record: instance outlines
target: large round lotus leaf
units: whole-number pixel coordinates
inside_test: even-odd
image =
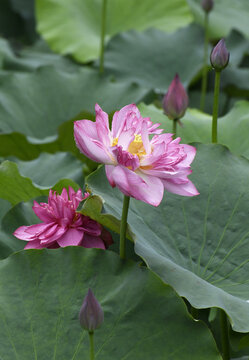
[[[32,42],[36,40],[39,36],[36,30],[35,9],[35,0],[7,0],[10,2],[13,9],[15,13],[16,13],[22,18],[22,22],[28,42]]]
[[[229,52],[230,52],[229,65],[227,69],[222,74],[222,78],[232,64],[233,67],[234,66],[239,66],[244,56],[248,54],[249,52],[249,40],[244,37],[241,33],[235,30],[232,30],[228,37],[226,39],[226,46]]]
[[[19,173],[17,164],[9,161],[4,161],[0,166],[0,198],[9,201],[13,205],[17,204],[22,201],[27,201],[33,198],[43,195],[47,195],[49,190],[52,186],[38,186],[37,184],[33,184],[30,178],[23,176]],[[37,167],[40,162],[40,167],[44,166],[44,161],[52,167],[51,162],[51,157],[47,157],[46,155],[38,159],[33,162],[34,167],[28,168],[27,164],[21,166],[21,170],[25,174],[29,174],[30,177],[39,183],[45,185],[43,184],[53,183],[53,190],[61,191],[63,187],[68,187],[69,185],[73,187],[78,187],[73,180],[69,180],[71,176],[73,178],[75,174],[75,169],[71,168],[72,173],[66,175],[65,172],[61,171],[61,176],[64,172],[65,177],[69,176],[69,179],[65,180],[61,180],[56,183],[56,176],[50,171],[47,175],[40,178],[40,180],[36,178]],[[65,164],[67,164],[68,159],[66,159]]]
[[[0,286],[2,290],[0,298],[0,330],[1,342],[0,357],[7,360],[19,359],[32,360],[36,358],[42,360],[52,359],[57,360],[80,360],[89,358],[89,341],[87,332],[81,329],[78,318],[79,311],[87,291],[91,288],[104,311],[104,323],[94,334],[96,358],[107,360],[113,359],[117,360],[172,359],[221,360],[210,332],[204,324],[190,319],[183,302],[169,286],[165,285],[149,270],[141,267],[130,261],[122,262],[116,254],[108,251],[74,247],[52,251],[22,251],[0,262]]]
[[[248,280],[249,264],[248,258],[249,248],[249,230],[248,213],[249,191],[248,181],[249,177],[249,161],[231,154],[228,149],[220,145],[208,145],[198,144],[197,149],[197,155],[192,167],[193,171],[191,178],[201,195],[191,198],[165,193],[163,201],[157,208],[136,200],[132,199],[129,213],[128,222],[135,241],[135,251],[145,260],[146,264],[166,282],[170,284],[180,295],[186,298],[196,308],[218,307],[224,309],[228,315],[234,330],[241,332],[249,332],[249,284]],[[87,178],[87,184],[94,194],[100,196],[103,201],[103,209],[104,217],[97,212],[95,202],[97,197],[89,198],[83,206],[83,213],[88,214],[103,223],[108,214],[120,219],[123,195],[116,189],[112,189],[105,177],[104,167],[102,167]]]
[[[35,1],[33,0],[9,0],[15,12],[19,13],[24,19],[31,19],[33,16],[34,18],[34,11],[35,13],[34,5]]]
[[[9,247],[11,246],[6,245],[6,242],[8,242],[7,238],[9,238],[9,234],[3,233],[1,223],[2,220],[5,215],[11,207],[11,204],[6,200],[0,199],[0,258],[3,258],[8,256],[13,250]],[[16,249],[16,247],[13,248]],[[3,240],[4,239],[6,240]]]
[[[249,83],[248,85],[249,77],[249,71],[247,67],[243,68],[236,68],[232,67],[234,68],[228,68],[226,72],[224,72],[224,75],[222,79],[222,85],[224,89],[225,92],[231,97],[237,97],[242,96],[248,98],[249,96]]]
[[[226,93],[221,91],[219,97],[219,108],[218,112],[219,116],[221,116],[225,114],[229,111],[230,111],[236,101],[238,101],[238,98],[233,98],[228,100]],[[191,90],[188,92],[189,100],[189,108],[198,109],[199,109],[200,105],[201,93],[199,90]],[[205,98],[205,102],[204,113],[208,114],[212,114],[213,110],[213,103],[214,95],[213,90],[211,87],[207,92]]]
[[[249,37],[249,25],[248,20],[249,6],[249,2],[246,0],[215,0],[213,9],[210,13],[210,28],[209,26],[210,35],[215,38],[219,38],[225,36],[229,33],[231,29],[236,29],[243,33],[247,37]],[[203,24],[204,20],[204,13],[201,7],[201,2],[198,0],[187,0],[197,22]]]
[[[75,71],[80,67],[72,61],[60,55],[54,53],[48,48],[47,44],[40,40],[32,46],[25,47],[20,49],[15,49],[15,53],[7,40],[0,38],[0,65],[3,70],[14,71],[32,71],[42,66],[54,65],[58,69],[68,72],[75,70]]]
[[[52,188],[61,179],[65,178],[70,179],[74,181],[79,184],[83,185],[84,180],[83,177],[83,165],[81,161],[77,159],[72,155],[67,153],[59,153],[51,154],[43,153],[36,159],[32,161],[27,161],[13,160],[16,162],[21,176],[30,178],[35,186],[39,188]]]
[[[0,34],[1,36],[12,37],[16,37],[20,35],[20,32],[23,36],[23,25],[19,16],[13,10],[10,4],[10,0],[1,0],[0,7]]]
[[[6,60],[6,59],[10,59],[14,57],[13,51],[12,50],[9,44],[6,39],[0,38],[0,67],[3,68],[4,64]]]
[[[93,118],[94,106],[97,101],[107,112],[114,111],[131,102],[139,102],[148,92],[137,85],[121,82],[115,83],[108,77],[100,77],[97,71],[86,68],[72,73],[60,71],[52,67],[38,69],[33,73],[5,74],[0,77],[1,84],[0,95],[0,128],[3,132],[0,136],[0,156],[15,156],[24,160],[34,159],[43,151],[53,153],[57,151],[68,151],[72,152],[82,159],[83,158],[76,147],[73,135],[73,119]],[[82,109],[88,109],[82,113]]]
[[[218,143],[225,145],[234,153],[238,155],[242,155],[249,158],[249,144],[248,140],[249,126],[249,102],[245,101],[241,101],[236,103],[233,109],[226,115],[218,119]],[[177,136],[181,136],[182,142],[188,143],[192,142],[211,143],[212,117],[199,111],[194,109],[189,109],[182,121],[183,126],[177,126]],[[162,123],[162,126],[166,132],[172,132],[173,123],[163,113],[163,111],[156,108],[152,105],[148,106],[141,104],[140,109],[143,116],[150,116],[153,121],[156,122]]]
[[[3,217],[6,213],[11,207],[11,204],[6,200],[0,199],[0,221],[1,221]]]
[[[76,146],[73,133],[73,124],[74,120],[72,119],[61,124],[58,128],[58,138],[56,135],[51,138],[46,138],[42,140],[33,138],[26,138],[25,135],[18,133],[0,134],[0,153],[2,156],[9,157],[14,156],[20,159],[25,160],[31,160],[36,158],[43,152],[53,153],[61,151],[74,153],[73,154],[87,164],[92,163],[90,159],[88,159],[82,154],[81,154]],[[76,118],[90,119],[94,120],[94,115],[87,112],[84,112],[77,115]]]
[[[185,86],[189,85],[202,68],[203,64],[203,46],[204,36],[202,28],[196,25],[191,25],[170,34],[154,29],[150,29],[141,33],[133,31],[122,33],[113,38],[108,44],[105,57],[105,66],[108,73],[113,74],[119,79],[134,81],[148,88],[155,88],[165,92],[173,79],[177,72]]]
[[[1,220],[0,227],[0,259],[6,258],[12,253],[16,251],[24,249],[26,242],[18,239],[14,236],[13,237],[13,232],[19,227],[25,225],[30,225],[35,224],[41,222],[32,209],[33,201],[26,202],[22,202],[16,205],[8,211],[8,209],[5,209],[5,213]],[[47,197],[40,197],[36,199],[39,203],[40,201],[47,202]],[[1,198],[1,205],[3,200]]]
[[[102,0],[70,0],[36,0],[36,8],[38,23],[38,30],[54,51],[64,54],[72,54],[79,61],[84,62],[95,59],[99,56],[100,50],[101,21]],[[155,2],[150,0],[107,0],[106,30],[107,38],[119,32],[131,29],[143,30],[150,27],[154,27],[168,31],[172,31],[191,22],[192,18],[188,6],[184,0],[159,0]]]
[[[57,70],[53,67],[47,68],[40,68],[36,71],[32,73],[6,74],[0,77],[1,84],[0,95],[0,128],[3,133],[19,132],[33,138],[40,139],[48,138],[46,142],[51,142],[57,135],[57,128],[64,122],[71,119],[84,110],[93,112],[96,101],[108,112],[118,109],[128,103],[140,101],[147,92],[136,85],[125,83],[113,83],[109,77],[101,77],[97,71],[86,68],[77,71],[73,73],[64,72]]]

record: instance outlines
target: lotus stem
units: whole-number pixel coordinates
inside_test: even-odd
[[[223,356],[223,360],[230,360],[230,347],[229,340],[228,325],[226,313],[221,309],[220,310],[220,320],[221,334],[222,350]]]
[[[125,259],[126,257],[126,237],[127,221],[129,205],[130,197],[125,195],[124,194],[123,206],[121,222],[120,235],[120,257],[121,259]]]
[[[201,97],[200,106],[200,110],[203,111],[204,111],[205,107],[205,102],[207,87],[207,73],[208,75],[207,66],[208,46],[208,30],[209,18],[209,14],[207,13],[205,13],[204,28],[205,35],[204,46],[204,54],[203,63],[202,82]]]
[[[94,332],[90,332],[89,330],[89,334],[90,348],[90,360],[94,360],[95,359],[94,350]]]
[[[172,128],[173,135],[173,139],[176,139],[177,135],[177,121],[179,120],[175,119],[173,121],[173,130]]]
[[[213,110],[212,129],[212,143],[217,143],[217,125],[218,113],[219,99],[220,81],[220,76],[221,72],[219,71],[215,71],[215,80],[214,99]]]
[[[102,12],[101,29],[101,36],[100,53],[100,57],[99,72],[102,73],[104,72],[104,53],[105,41],[106,23],[106,14],[107,4],[107,0],[102,0]]]

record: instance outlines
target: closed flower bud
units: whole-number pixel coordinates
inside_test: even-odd
[[[213,0],[202,0],[201,5],[203,9],[206,13],[209,13],[212,9],[214,4]]]
[[[84,329],[90,332],[92,332],[101,326],[102,323],[104,319],[104,314],[102,309],[99,303],[95,297],[91,289],[89,289],[87,294],[83,301],[83,302],[79,315],[79,320],[82,327]]]
[[[221,39],[213,49],[210,56],[210,61],[212,66],[216,71],[220,71],[226,67],[228,65],[229,61],[230,54],[227,49],[225,44],[225,40],[223,39]]]
[[[163,99],[163,107],[165,114],[170,118],[168,119],[177,120],[183,117],[188,106],[188,97],[187,93],[182,84],[179,78],[178,74],[176,74],[175,77],[171,83],[167,93],[166,94]]]

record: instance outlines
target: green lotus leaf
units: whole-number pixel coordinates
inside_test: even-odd
[[[40,174],[39,179],[37,176],[38,167],[40,167],[40,171],[46,164],[52,167],[53,165],[56,170],[56,165],[54,165],[54,159],[59,158],[58,155],[54,157],[44,155],[31,163],[31,168],[28,164],[20,163],[20,169],[23,174],[27,174],[34,180],[34,184],[28,176],[23,176],[19,173],[17,164],[9,161],[4,161],[0,166],[0,181],[1,185],[0,190],[0,199],[7,200],[13,205],[23,201],[27,201],[33,198],[43,195],[47,195],[49,190],[51,187],[59,192],[65,187],[71,186],[75,188],[79,187],[70,177],[78,179],[81,179],[82,176],[72,165],[68,164],[70,157],[65,156],[64,161],[60,158],[61,164],[65,163],[65,169],[60,169],[60,175],[64,174],[64,178],[69,177],[69,179],[63,179],[56,182],[57,178],[57,175],[50,171],[45,174]],[[70,170],[70,174],[64,172]],[[76,165],[78,165],[78,160],[76,160]],[[39,185],[35,184],[36,181]],[[48,184],[53,184],[53,186],[49,185]],[[43,186],[47,184],[47,187]]]
[[[23,25],[21,20],[19,16],[14,12],[9,0],[1,0],[0,9],[0,35],[3,36],[10,37],[14,37],[18,36],[23,33]]]
[[[73,123],[66,123],[76,118],[81,119],[83,115],[88,117],[89,112],[93,114],[95,103],[98,102],[107,113],[116,110],[129,103],[140,101],[148,94],[148,90],[143,89],[137,85],[124,82],[115,83],[109,77],[101,76],[93,69],[85,68],[71,73],[58,70],[53,67],[42,67],[31,73],[16,73],[0,75],[1,86],[0,93],[0,142],[0,156],[16,156],[26,160],[34,158],[42,151],[52,152],[59,151],[67,151],[76,152],[73,137]],[[58,131],[60,131],[60,140],[58,140]]]
[[[11,208],[5,208],[4,216],[2,216],[0,226],[0,259],[4,259],[14,252],[21,250],[23,250],[26,243],[23,241],[16,238],[12,233],[19,227],[25,225],[31,225],[42,222],[39,219],[32,210],[33,202],[31,200],[27,202],[21,202]],[[47,201],[47,197],[41,197],[41,196],[35,199],[40,202],[42,201],[45,202]],[[2,205],[2,199],[0,199]]]
[[[0,199],[0,221],[1,221],[3,217],[6,213],[11,207],[11,204],[6,200]]]
[[[147,265],[167,283],[174,287],[178,294],[186,298],[195,308],[217,307],[225,310],[235,331],[244,332],[249,332],[249,292],[248,271],[249,233],[248,212],[249,190],[248,182],[249,174],[249,163],[247,159],[238,157],[230,153],[228,149],[220,145],[208,145],[198,144],[197,149],[197,155],[192,167],[193,171],[191,178],[201,195],[191,198],[166,193],[162,202],[157,208],[136,200],[132,199],[128,218],[128,222],[133,235],[136,253],[143,258]],[[102,199],[103,207],[101,213],[95,213],[95,220],[103,221],[102,213],[111,215],[120,219],[123,195],[116,189],[111,188],[105,176],[104,168],[102,167],[87,178],[87,185],[91,190],[93,195],[98,196]],[[88,198],[86,205],[90,209],[92,199]]]
[[[87,359],[89,355],[89,341],[87,331],[82,330],[79,323],[78,315],[84,297],[90,287],[103,308],[105,318],[103,324],[94,334],[96,358],[122,360],[163,359],[168,358],[192,360],[221,360],[214,341],[207,327],[202,322],[194,322],[188,314],[184,303],[169,286],[165,285],[151,272],[130,261],[122,262],[114,252],[73,247],[52,251],[45,250],[39,251],[32,250],[19,252],[0,262],[0,285],[1,289],[0,308],[0,334],[2,341],[0,356],[6,360],[21,359],[30,360],[36,358],[42,360],[52,359],[73,360]]]
[[[64,54],[72,54],[79,62],[86,62],[95,59],[99,56],[100,50],[101,17],[102,7],[102,1],[82,0],[62,0],[58,1],[48,0],[36,0],[36,9],[38,24],[38,30],[54,51]],[[173,31],[191,22],[192,18],[189,8],[184,0],[159,0],[155,3],[150,0],[137,1],[129,0],[108,0],[107,5],[106,30],[107,39],[118,33],[131,29],[135,29],[141,31],[148,28],[153,27],[166,31]]]
[[[16,131],[38,139],[50,138],[56,135],[58,126],[64,122],[71,119],[83,110],[94,112],[94,103],[99,102],[104,107],[105,111],[109,112],[129,103],[132,98],[139,98],[146,94],[146,90],[142,90],[138,86],[125,83],[113,83],[108,77],[100,77],[97,71],[86,68],[73,73],[67,73],[57,70],[52,67],[38,69],[35,73],[25,73],[5,75],[1,79],[0,102],[0,125],[2,132],[7,133]],[[25,87],[25,92],[21,90]]]
[[[60,152],[53,154],[42,153],[37,159],[30,161],[21,161],[17,159],[14,160],[17,164],[19,172],[21,176],[30,178],[34,186],[42,189],[47,188],[51,188],[63,178],[71,179],[77,183],[83,185],[84,181],[83,172],[83,165],[81,161],[77,159],[71,154],[67,153]]]
[[[0,38],[0,66],[3,70],[8,71],[33,71],[37,69],[42,66],[47,66],[52,65],[61,70],[68,72],[76,71],[80,67],[69,59],[61,56],[52,52],[48,47],[46,43],[41,40],[37,41],[34,45],[28,46],[13,50],[10,44],[6,39]]]
[[[229,33],[232,28],[238,30],[248,38],[249,38],[249,25],[247,15],[249,11],[249,2],[242,0],[215,0],[213,9],[210,13],[210,19],[209,21],[210,25],[209,29],[211,37],[216,38],[220,38],[225,36]],[[188,3],[193,13],[196,22],[203,24],[204,22],[204,13],[201,7],[201,4],[199,0],[187,0]]]
[[[235,104],[228,114],[218,119],[218,143],[225,145],[234,153],[238,155],[242,155],[249,158],[249,145],[248,141],[249,125],[249,102],[245,101],[240,101]],[[180,136],[184,143],[198,142],[205,143],[211,143],[212,117],[195,109],[189,109],[182,121],[183,126],[177,126],[177,136]],[[158,109],[152,105],[148,106],[141,104],[140,109],[143,116],[149,116],[155,122],[162,123],[162,126],[166,132],[172,132],[173,123],[164,115],[162,110]]]
[[[204,36],[202,28],[196,25],[191,25],[170,34],[154,29],[150,29],[141,33],[134,31],[122,33],[116,36],[108,43],[105,56],[105,67],[107,72],[115,75],[118,79],[135,81],[145,87],[157,89],[164,93],[168,88],[176,73],[178,73],[185,86],[188,86],[201,71],[203,64],[203,42]]]
[[[224,73],[225,75],[226,71],[231,67],[229,66],[235,67],[240,66],[243,57],[249,53],[249,40],[243,36],[240,32],[236,30],[232,30],[228,37],[226,39],[226,46],[230,53],[229,63],[228,67]]]

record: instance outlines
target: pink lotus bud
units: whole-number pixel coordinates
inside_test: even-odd
[[[225,44],[225,40],[223,39],[221,39],[213,49],[210,56],[210,60],[211,64],[216,71],[220,71],[226,67],[228,65],[229,61],[230,54],[227,49]]]
[[[89,289],[87,294],[83,301],[83,302],[79,315],[79,320],[82,327],[84,329],[90,332],[92,332],[101,326],[101,325],[104,320],[104,314],[102,309],[99,303],[95,297],[91,289]]]
[[[212,9],[214,5],[214,4],[213,0],[202,0],[201,5],[203,9],[206,13],[209,13]]]
[[[164,97],[163,102],[163,108],[165,113],[169,118],[173,120],[177,120],[183,117],[188,106],[188,97],[187,93],[182,84],[179,78],[178,74],[176,74],[175,77],[171,83],[169,88],[168,91]]]

